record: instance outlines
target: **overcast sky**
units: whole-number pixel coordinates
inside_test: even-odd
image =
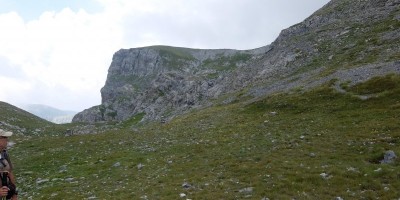
[[[328,0],[167,0],[27,0],[0,0],[0,100],[16,105],[27,104],[43,104],[66,110],[79,111],[101,103],[100,90],[104,85],[113,53],[122,48],[132,48],[153,45],[166,45],[195,48],[216,49],[214,48],[251,49],[269,44],[275,40],[281,30],[302,21],[328,2]]]

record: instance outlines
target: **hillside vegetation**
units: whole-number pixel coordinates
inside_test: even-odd
[[[20,190],[21,199],[260,199],[264,198],[277,199],[332,199],[339,197],[346,199],[396,199],[400,197],[398,191],[400,187],[400,166],[397,160],[391,164],[381,164],[385,151],[390,150],[400,153],[400,75],[392,75],[374,78],[367,82],[353,86],[342,84],[340,90],[335,89],[335,80],[308,91],[297,90],[268,96],[252,102],[241,102],[210,107],[202,110],[194,111],[164,124],[158,123],[139,125],[137,119],[126,122],[117,129],[100,134],[64,136],[14,136],[13,141],[17,143],[10,151],[14,162]]]

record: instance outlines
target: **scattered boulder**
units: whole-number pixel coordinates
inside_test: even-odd
[[[182,187],[186,189],[190,189],[192,186],[192,185],[186,182],[185,181],[182,185]]]

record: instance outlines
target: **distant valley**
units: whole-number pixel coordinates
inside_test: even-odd
[[[19,107],[24,110],[37,116],[48,121],[58,124],[71,123],[72,119],[77,112],[75,111],[71,111],[63,110],[49,106],[40,104],[27,104],[25,105],[20,105]]]

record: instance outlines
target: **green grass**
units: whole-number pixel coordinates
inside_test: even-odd
[[[125,127],[126,128],[134,126],[140,124],[138,123],[142,120],[146,113],[142,112],[143,113],[139,113],[135,115],[129,119],[123,122],[122,123],[122,127]]]
[[[266,197],[273,199],[332,199],[339,196],[345,199],[395,199],[399,197],[397,191],[400,186],[400,166],[398,162],[384,165],[378,163],[386,150],[392,150],[399,154],[400,130],[400,88],[398,84],[373,99],[361,100],[350,94],[338,93],[327,85],[309,91],[290,94],[276,94],[259,101],[247,104],[240,102],[228,105],[211,107],[179,117],[165,124],[154,123],[145,125],[136,130],[131,130],[131,126],[101,134],[93,135],[26,137],[13,137],[17,144],[10,150],[14,163],[22,199],[85,199],[91,197],[102,199],[153,199],[180,199],[179,194],[184,192],[189,199],[259,199]],[[365,88],[372,91],[374,87],[380,87],[374,79],[369,82],[352,87],[348,86],[349,91]],[[382,77],[379,82],[399,81],[399,76]],[[188,189],[181,187],[186,182],[193,186]],[[132,125],[141,117],[132,118]],[[252,188],[251,192],[245,192],[244,188]],[[142,164],[144,168],[138,169],[137,164]],[[326,179],[322,177],[321,173],[327,173]],[[41,183],[44,178],[49,180]]]
[[[196,59],[193,56],[190,52],[191,51],[195,51],[195,49],[183,48],[179,47],[161,46],[152,46],[148,48],[151,48],[157,50],[164,63],[168,68],[178,70],[183,70],[188,64]]]
[[[230,71],[235,69],[237,67],[238,63],[245,63],[252,58],[250,54],[242,53],[236,53],[236,54],[229,56],[220,55],[216,58],[204,60],[202,65],[201,68],[206,69],[213,69],[217,71],[216,73],[209,75],[209,78],[215,78],[222,72]]]
[[[400,87],[400,80],[398,76],[393,74],[392,74],[382,77],[375,77],[371,79],[371,80],[364,84],[358,85],[351,88],[350,91],[354,93],[363,95],[372,94],[382,93],[387,91],[389,92],[395,89]]]
[[[190,50],[195,51],[195,49],[184,48],[180,47],[162,46],[152,46],[148,48],[151,48],[159,51],[161,56],[165,56],[174,57],[178,59],[180,59],[193,60],[194,58],[188,51]]]

